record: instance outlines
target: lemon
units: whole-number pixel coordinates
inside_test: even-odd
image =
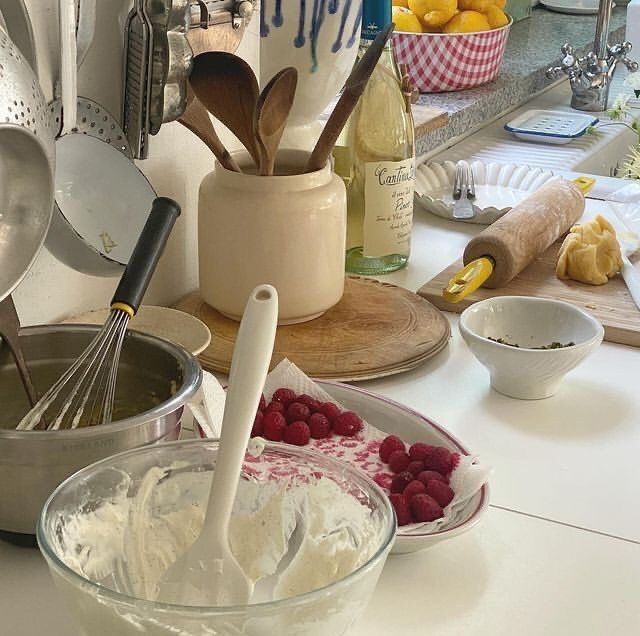
[[[416,33],[422,33],[422,26],[420,21],[416,15],[409,10],[394,5],[393,10],[392,18],[395,25],[396,31]]]
[[[416,15],[422,24],[424,31],[431,32],[435,29],[445,24],[453,17],[457,8],[457,0],[408,0],[408,6]]]
[[[407,7],[415,14],[420,17],[429,11],[437,9],[434,5],[438,4],[433,0],[407,0]]]
[[[492,3],[492,4],[500,9],[504,10],[506,6],[506,1],[508,0],[493,0]]]
[[[509,18],[501,9],[496,6],[491,6],[485,11],[485,15],[489,24],[492,29],[496,29],[504,26],[509,23]]]
[[[396,7],[408,8],[408,5],[407,0],[392,0],[392,4],[395,8]]]
[[[492,0],[459,0],[458,4],[461,10],[469,10],[478,12],[483,13],[491,6],[495,4]]]
[[[476,11],[466,10],[452,17],[442,29],[444,33],[467,33],[491,30],[491,27],[485,15]]]

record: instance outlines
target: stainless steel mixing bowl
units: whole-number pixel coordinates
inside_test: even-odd
[[[51,492],[67,477],[79,469],[115,453],[161,441],[177,439],[185,403],[195,394],[201,384],[202,372],[196,358],[179,347],[159,338],[130,331],[126,338],[120,363],[114,417],[118,420],[111,424],[73,430],[51,431],[16,431],[15,426],[28,408],[28,402],[7,345],[0,346],[0,531],[33,535],[40,510]],[[37,389],[41,393],[70,365],[89,343],[98,326],[57,325],[24,328],[19,336]]]

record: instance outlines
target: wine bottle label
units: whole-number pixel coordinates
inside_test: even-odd
[[[365,203],[363,255],[367,257],[381,257],[394,254],[409,255],[412,224],[415,177],[415,166],[414,157],[402,161],[370,162],[365,163]]]

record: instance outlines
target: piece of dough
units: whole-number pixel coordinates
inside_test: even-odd
[[[588,284],[597,285],[607,283],[609,279],[618,273],[622,266],[622,259],[619,245],[616,238],[615,230],[606,219],[599,215],[594,220],[572,227],[561,247],[556,268],[557,277],[564,280],[571,279]]]

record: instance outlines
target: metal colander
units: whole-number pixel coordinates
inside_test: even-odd
[[[0,300],[10,293],[22,279],[34,261],[43,243],[51,221],[53,202],[53,169],[55,158],[53,118],[47,107],[39,84],[31,68],[4,30],[0,26]]]
[[[11,124],[20,126],[29,130],[39,137],[45,148],[49,159],[53,162],[55,157],[54,142],[55,133],[52,116],[48,109],[39,83],[33,71],[19,50],[0,26],[0,127],[4,124]]]

